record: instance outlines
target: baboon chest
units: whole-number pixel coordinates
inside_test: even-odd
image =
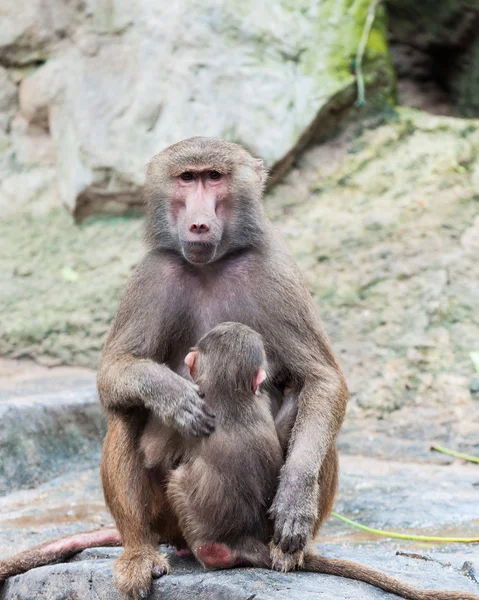
[[[196,341],[219,323],[227,321],[236,321],[254,327],[255,316],[260,308],[261,300],[257,294],[252,276],[252,269],[248,261],[245,259],[232,262],[222,269],[217,270],[203,276],[197,276],[191,283],[188,309],[190,320]]]
[[[176,279],[175,294],[177,301],[171,303],[174,311],[177,306],[174,319],[178,331],[182,331],[183,335],[177,336],[174,331],[170,342],[171,354],[168,361],[171,367],[182,374],[184,370],[182,362],[186,353],[200,338],[217,325],[223,322],[232,321],[243,323],[257,330],[258,315],[263,312],[261,297],[255,289],[255,283],[251,277],[249,265],[246,261],[231,264],[226,268],[201,275],[184,275]]]

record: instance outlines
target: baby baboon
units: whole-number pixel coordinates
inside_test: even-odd
[[[217,326],[199,340],[197,346],[186,356],[186,363],[204,401],[216,414],[216,429],[210,436],[198,439],[186,450],[179,467],[174,470],[168,481],[167,496],[188,546],[204,566],[218,568],[249,564],[254,565],[271,566],[268,545],[273,533],[273,524],[268,514],[277,486],[279,474],[284,458],[268,396],[261,388],[267,372],[266,356],[261,336],[246,325],[235,323],[224,323]],[[291,427],[295,415],[290,413],[279,421],[284,428]]]

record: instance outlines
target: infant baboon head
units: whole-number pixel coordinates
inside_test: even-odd
[[[191,375],[199,386],[201,392],[206,393],[214,390],[218,393],[229,394],[257,394],[260,386],[266,377],[266,356],[262,339],[260,335],[249,327],[240,323],[226,322],[215,327],[200,339],[196,347],[192,349],[185,359]]]

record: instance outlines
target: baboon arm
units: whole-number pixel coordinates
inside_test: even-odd
[[[164,364],[159,364],[150,359],[141,359],[125,353],[105,359],[98,373],[98,386],[101,402],[106,409],[112,411],[138,407],[144,407],[161,419],[163,423],[175,428],[180,434],[187,436],[200,436],[209,435],[215,429],[215,415],[198,394],[197,386],[177,374]]]
[[[143,406],[156,412],[161,411],[161,404],[173,403],[175,390],[179,390],[186,383],[184,379],[175,373],[164,364],[159,364],[150,359],[141,359],[125,352],[112,358],[103,359],[98,375],[98,385],[101,402],[106,409],[125,409],[136,406]]]
[[[294,471],[317,477],[323,460],[335,439],[344,418],[348,393],[344,378],[339,369],[329,365],[323,365],[315,368],[310,378],[306,379],[298,397],[297,413],[292,432],[289,451],[284,471]]]
[[[214,415],[197,393],[197,386],[178,375],[166,366],[147,359],[140,359],[127,355],[122,355],[103,365],[98,376],[98,388],[103,406],[108,410],[128,409],[134,406],[142,406],[150,410],[166,424],[175,428],[181,435],[207,436],[214,430],[215,422]]]
[[[275,519],[274,543],[280,547],[283,552],[293,554],[303,549],[310,539],[318,516],[318,501],[320,490],[319,474],[322,462],[335,439],[344,416],[348,392],[342,373],[334,364],[323,365],[312,368],[310,377],[306,379],[298,397],[298,412],[293,428],[287,458],[282,470],[278,490],[271,511]]]
[[[151,409],[158,408],[159,396],[182,385],[181,378],[162,363],[167,358],[166,351],[170,341],[172,322],[168,299],[168,287],[165,281],[167,274],[164,264],[156,257],[147,255],[139,265],[125,289],[114,321],[110,329],[100,362],[98,373],[98,387],[102,404],[106,409],[125,409],[137,406],[144,406]]]
[[[97,381],[101,403],[108,410],[126,410],[130,408],[143,407],[151,411],[165,423],[173,427],[183,435],[208,436],[214,429],[214,416],[197,393],[197,386],[174,372],[164,363],[171,358],[168,351],[174,345],[185,344],[186,318],[185,297],[177,283],[173,266],[154,255],[147,255],[136,271],[126,288],[105,346],[99,368]]]
[[[330,346],[328,338],[317,315],[311,296],[297,268],[287,254],[283,254],[279,244],[274,263],[267,272],[277,274],[268,280],[269,285],[278,292],[273,297],[279,298],[281,302],[271,303],[264,310],[268,317],[263,334],[269,345],[271,354],[287,376],[287,385],[291,385],[296,397],[297,413],[292,430],[286,460],[281,472],[279,485],[271,510],[274,521],[274,543],[291,556],[304,548],[311,537],[319,516],[318,502],[320,491],[319,475],[323,461],[334,443],[344,417],[348,395],[346,382]]]

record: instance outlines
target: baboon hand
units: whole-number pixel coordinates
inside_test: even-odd
[[[289,481],[282,479],[276,496],[270,511],[274,521],[274,535],[271,553],[274,568],[278,570],[292,570],[301,566],[304,548],[311,540],[317,516],[317,485],[313,491],[298,481]]]
[[[180,389],[174,390],[171,396],[171,402],[164,409],[159,416],[163,419],[165,423],[173,427],[181,434],[185,436],[191,435],[199,437],[209,435],[215,430],[215,415],[213,411],[202,399],[198,393],[198,386],[186,380],[180,380],[177,382]]]

